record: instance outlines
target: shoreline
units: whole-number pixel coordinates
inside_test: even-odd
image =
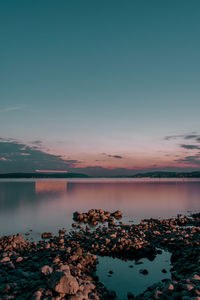
[[[68,233],[63,229],[59,229],[59,235],[54,236],[50,233],[43,233],[43,239],[38,242],[25,240],[21,235],[5,236],[0,238],[0,299],[69,299],[73,300],[94,299],[117,299],[114,291],[109,291],[98,279],[95,272],[98,261],[98,256],[106,256],[117,257],[123,260],[137,260],[141,258],[152,260],[164,250],[171,253],[171,278],[155,284],[138,296],[129,293],[126,299],[200,299],[200,269],[199,265],[200,257],[200,212],[189,216],[180,216],[168,219],[146,219],[137,224],[126,225],[119,221],[123,214],[119,211],[112,213],[101,210],[91,210],[85,213],[74,213],[73,230]],[[143,270],[144,275],[149,270]]]

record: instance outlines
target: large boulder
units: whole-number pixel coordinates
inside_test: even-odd
[[[74,277],[70,274],[69,273],[64,271],[59,270],[53,273],[52,273],[51,277],[49,281],[49,287],[56,292],[60,294],[67,294],[74,295],[78,291],[79,287],[78,283],[75,277]]]

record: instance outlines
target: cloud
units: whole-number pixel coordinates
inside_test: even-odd
[[[200,165],[200,152],[199,154],[190,156],[186,156],[186,157],[182,159],[174,160],[177,162],[183,162],[188,164],[192,164],[198,166]]]
[[[67,160],[63,159],[60,155],[49,154],[44,151],[37,149],[26,144],[1,138],[0,141],[0,173],[13,172],[32,172],[38,169],[44,169],[49,170],[47,169],[60,170],[67,170],[70,168],[72,168],[80,162],[77,160]]]
[[[125,158],[120,155],[114,155],[103,153],[102,154],[104,155],[111,158],[121,159]]]
[[[193,149],[197,150],[195,149],[199,150],[200,148],[200,146],[196,145],[185,144],[181,144],[180,146],[185,149],[190,150],[195,150]]]
[[[167,140],[180,139],[190,140],[194,140],[198,142],[200,142],[200,135],[198,134],[184,134],[182,135],[175,135],[167,136],[163,139]]]
[[[0,108],[0,113],[3,113],[13,111],[17,111],[24,110],[25,106],[20,104],[17,105],[4,107],[5,108]]]
[[[40,140],[35,140],[30,142],[32,143],[30,144],[38,145],[42,145],[42,141]]]

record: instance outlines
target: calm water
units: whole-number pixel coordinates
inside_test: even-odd
[[[128,223],[132,221],[137,223],[141,218],[156,217],[169,217],[177,215],[179,213],[186,213],[200,210],[200,181],[165,180],[145,179],[141,180],[135,179],[92,179],[64,180],[0,180],[0,235],[18,233],[24,233],[31,229],[33,230],[33,238],[39,238],[42,231],[51,231],[56,234],[58,229],[63,227],[70,229],[72,221],[72,215],[74,211],[86,211],[92,208],[100,208],[112,211],[119,209],[124,213],[124,222]]]
[[[171,268],[170,261],[171,254],[167,252],[163,251],[162,255],[158,255],[152,262],[146,258],[140,260],[141,264],[137,265],[134,261],[124,261],[116,258],[104,257],[99,257],[99,263],[97,266],[97,275],[99,276],[99,280],[104,283],[107,288],[115,291],[119,299],[127,299],[127,293],[130,292],[136,296],[143,292],[149,286],[164,279],[171,279],[170,268]],[[148,275],[144,275],[140,273],[141,269],[148,269]],[[109,273],[110,269],[113,273],[111,276]],[[166,273],[161,272],[165,268]]]

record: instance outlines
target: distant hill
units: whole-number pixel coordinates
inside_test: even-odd
[[[134,175],[128,176],[130,178],[142,178],[146,177],[155,178],[200,178],[200,171],[190,172],[174,172],[156,171],[156,172],[138,173]]]
[[[118,176],[106,176],[106,178],[146,178],[144,177],[153,178],[200,178],[200,171],[190,172],[172,172],[158,171],[154,171],[156,172],[138,173],[133,175],[129,175],[125,176],[126,175]],[[3,174],[0,174],[0,178],[91,178],[93,177],[82,173],[7,173]],[[98,177],[96,178],[100,178],[103,176],[96,176],[92,178]]]
[[[89,178],[89,176],[84,174],[78,173],[7,173],[5,174],[0,174],[0,178]]]

